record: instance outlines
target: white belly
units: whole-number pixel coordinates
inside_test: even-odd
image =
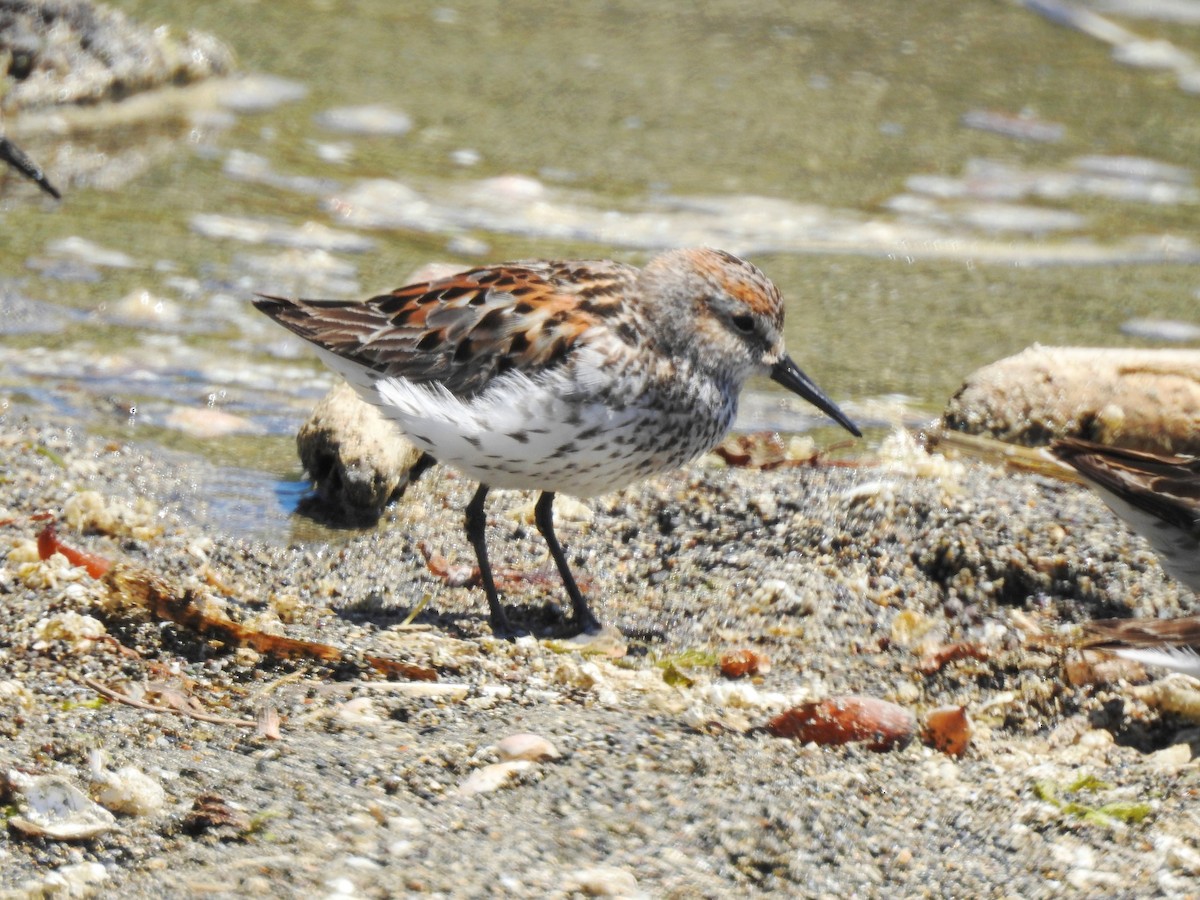
[[[437,386],[416,385],[401,378],[381,379],[373,383],[371,392],[362,391],[416,445],[443,463],[490,487],[548,491],[586,497],[610,492],[653,474],[674,469],[715,446],[733,421],[737,401],[713,390],[710,409],[694,403],[673,403],[660,395],[633,397],[619,409],[599,399],[566,399],[556,386],[518,376],[507,380],[502,390],[489,390],[465,402]]]

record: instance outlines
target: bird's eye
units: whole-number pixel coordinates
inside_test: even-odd
[[[755,330],[755,322],[753,317],[749,315],[734,316],[731,320],[734,327],[744,334],[752,334]]]

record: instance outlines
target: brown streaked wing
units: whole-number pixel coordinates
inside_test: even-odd
[[[254,301],[258,308],[303,338],[384,375],[398,375],[418,383],[438,382],[460,397],[478,393],[495,376],[514,367],[531,374],[560,364],[583,332],[621,310],[619,299],[637,276],[634,268],[607,261],[515,263],[476,269],[434,281],[410,285],[362,302],[297,300],[267,297]]]
[[[1168,619],[1118,619],[1098,620],[1086,623],[1085,628],[1092,638],[1084,645],[1090,648],[1103,649],[1123,646],[1185,646],[1200,647],[1200,615]]]
[[[1133,506],[1187,531],[1194,532],[1200,527],[1200,458],[1165,456],[1098,444],[1074,438],[1063,438],[1052,444],[1052,452],[1087,478]]]

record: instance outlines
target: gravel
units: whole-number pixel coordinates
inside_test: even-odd
[[[0,548],[0,796],[11,826],[0,834],[0,896],[27,896],[61,882],[107,895],[447,896],[740,896],[763,889],[801,896],[1187,896],[1200,872],[1195,726],[1148,706],[1125,682],[1149,677],[1135,666],[1082,666],[1067,626],[1096,616],[1181,614],[1195,599],[1165,578],[1149,550],[1083,488],[927,454],[895,435],[862,460],[766,470],[726,467],[711,456],[680,472],[560,512],[559,531],[598,617],[619,629],[592,644],[570,642],[559,580],[531,521],[530,496],[499,493],[489,509],[489,541],[511,618],[539,636],[508,643],[491,638],[481,591],[455,578],[474,562],[460,525],[472,485],[439,468],[425,474],[372,530],[325,531],[302,519],[258,537],[228,529],[206,496],[222,471],[193,458],[10,417],[0,434]],[[39,563],[32,547],[46,512],[69,546],[157,574],[179,594],[205,595],[247,627],[348,650],[338,663],[274,659],[115,604],[106,586],[57,556]],[[769,717],[802,701],[849,694],[889,699],[919,716],[938,706],[966,706],[975,730],[964,756],[950,757],[917,741],[891,752],[800,744],[767,733]],[[56,776],[88,790],[98,749],[106,753],[109,789],[127,765],[161,784],[166,800],[88,840],[55,840],[21,833],[11,823],[27,777]],[[770,670],[751,679],[725,679],[712,660],[743,647],[770,658]],[[363,661],[370,654],[436,670],[438,681],[387,681]],[[502,740],[526,732],[551,742],[559,756],[513,760]],[[976,651],[930,665],[937,652],[962,641]],[[95,685],[158,708],[102,700]]]

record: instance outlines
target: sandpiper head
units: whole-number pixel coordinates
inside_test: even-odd
[[[783,337],[783,299],[776,285],[754,265],[722,250],[702,248],[670,251],[652,259],[642,271],[642,294],[655,299],[646,313],[655,319],[659,333],[669,338],[677,351],[687,352],[697,364],[727,374],[738,390],[751,375],[765,375],[812,403],[856,436],[861,436],[857,427],[796,365],[787,354]]]

